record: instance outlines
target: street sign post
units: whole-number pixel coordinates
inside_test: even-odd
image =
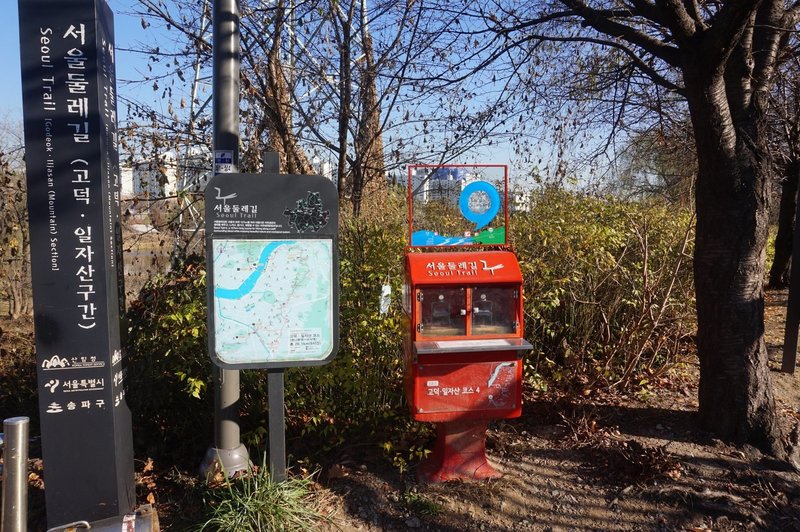
[[[214,174],[237,172],[239,162],[240,124],[240,37],[238,0],[212,0],[212,28],[213,128]],[[225,369],[215,365],[212,369],[212,382],[214,398],[214,445],[209,448],[201,465],[201,473],[207,477],[219,467],[230,477],[241,471],[246,471],[250,466],[249,453],[240,436],[238,402],[240,398],[240,375],[238,371]]]
[[[125,401],[123,355],[120,338],[124,297],[119,210],[119,170],[116,119],[116,89],[113,20],[111,11],[103,0],[19,0],[23,104],[40,419],[46,488],[47,521],[50,527],[78,520],[92,521],[131,512],[135,499],[130,411]]]

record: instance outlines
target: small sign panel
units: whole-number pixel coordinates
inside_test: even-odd
[[[503,412],[516,411],[520,406],[520,382],[521,362],[517,360],[444,364],[424,364],[419,366],[419,377],[415,382],[417,398],[416,408],[417,414],[451,413],[484,411]]]
[[[236,172],[236,169],[234,165],[233,155],[233,151],[225,150],[214,150],[214,174],[220,174],[225,173],[227,174]]]
[[[209,276],[209,335],[211,356],[215,363],[224,368],[273,368],[325,364],[335,356],[338,343],[338,197],[334,184],[323,177],[273,174],[227,174],[213,177],[206,190],[207,255]]]
[[[409,240],[412,247],[458,247],[481,246],[504,246],[508,244],[508,169],[506,165],[477,164],[473,165],[409,165],[407,178],[409,215]]]

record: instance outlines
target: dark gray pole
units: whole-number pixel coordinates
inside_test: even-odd
[[[2,495],[2,521],[0,525],[0,532],[25,532],[27,528],[27,471],[28,451],[29,417],[16,417],[5,420],[3,426],[4,430],[3,455],[4,461]]]
[[[795,215],[790,282],[788,297],[782,363],[782,372],[792,374],[794,373],[797,359],[798,331],[800,324],[800,208],[798,208]],[[800,187],[796,198],[800,199]]]
[[[285,422],[284,411],[284,369],[268,370],[268,397],[269,415],[268,419],[269,427],[269,455],[271,476],[274,481],[281,482],[286,480]]]
[[[214,0],[212,10],[213,40],[213,132],[214,174],[238,172],[239,156],[239,103],[240,99],[239,12],[237,0]],[[240,442],[239,411],[240,382],[238,370],[225,370],[214,365],[213,378],[215,398],[215,424],[214,447],[209,450],[201,468],[204,474],[209,474],[215,462],[222,468],[227,476],[249,468],[250,463],[247,448]]]
[[[215,155],[221,152],[232,152],[233,159],[232,168],[223,169],[215,167],[215,173],[233,173],[238,172],[239,127],[240,123],[239,112],[240,91],[239,20],[238,0],[214,0],[212,9],[213,43],[213,147]]]

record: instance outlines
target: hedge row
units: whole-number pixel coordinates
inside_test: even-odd
[[[554,386],[584,389],[639,386],[670,364],[693,328],[691,265],[693,223],[689,214],[655,204],[623,202],[553,190],[534,195],[530,212],[513,214],[510,229],[525,278],[525,335],[536,348],[527,360],[526,379],[539,390]],[[405,203],[400,195],[391,194],[365,206],[359,219],[342,213],[340,232],[341,311],[340,351],[330,366],[289,370],[286,381],[287,420],[293,433],[334,447],[354,432],[377,431],[406,424],[401,390],[403,321],[400,300],[406,228]],[[200,257],[193,257],[176,270],[151,278],[130,308],[128,342],[130,399],[142,445],[163,444],[181,455],[195,460],[210,442],[212,412],[210,384],[211,365],[206,349],[205,267]],[[252,445],[266,439],[266,373],[256,371],[243,372],[241,409],[244,440]],[[387,283],[392,286],[392,303],[388,314],[379,314],[380,288]]]

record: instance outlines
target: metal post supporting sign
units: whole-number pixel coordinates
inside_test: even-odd
[[[285,369],[268,369],[269,438],[269,461],[270,471],[273,479],[278,482],[286,480],[285,424],[284,411],[284,379]]]
[[[338,307],[338,194],[332,182],[320,176],[269,174],[225,174],[212,178],[206,188],[205,207],[206,211],[209,330],[209,351],[215,364],[224,369],[264,368],[269,370],[270,420],[270,458],[273,476],[280,481],[285,477],[285,456],[283,438],[283,369],[296,366],[322,365],[332,360],[338,348]]]
[[[212,8],[213,30],[213,125],[214,175],[235,173],[238,167],[240,82],[239,31],[239,17],[238,0],[214,0]],[[208,450],[201,466],[201,472],[206,475],[213,472],[219,467],[229,477],[250,467],[249,453],[240,440],[240,434],[238,404],[240,396],[240,372],[214,366],[212,373],[214,393],[214,445]]]

